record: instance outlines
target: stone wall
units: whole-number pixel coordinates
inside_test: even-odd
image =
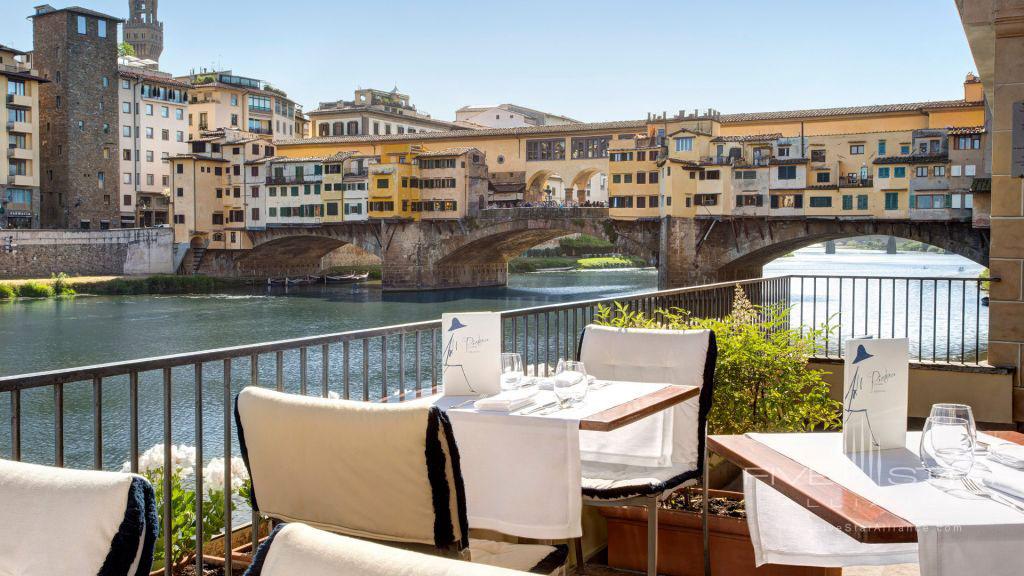
[[[382,262],[378,256],[351,244],[346,244],[330,252],[322,258],[321,264],[321,268],[325,270],[338,266],[379,266]]]
[[[170,228],[150,228],[97,231],[54,230],[0,230],[0,278],[44,278],[61,271],[70,275],[140,275],[173,273],[173,234]],[[15,250],[10,253],[3,249],[9,240]]]

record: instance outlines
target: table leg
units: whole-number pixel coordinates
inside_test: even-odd
[[[710,464],[709,459],[710,453],[707,440],[707,432],[705,428],[705,439],[703,453],[702,492],[702,529],[703,549],[704,571],[704,576],[711,576],[710,545],[709,516],[709,504],[708,500],[709,490]]]
[[[585,562],[583,554],[583,548],[582,537],[573,538],[573,543],[576,567],[575,565],[575,575],[581,575],[585,574]]]

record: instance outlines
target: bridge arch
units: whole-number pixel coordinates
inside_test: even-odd
[[[941,248],[964,257],[984,266],[988,266],[988,231],[973,228],[969,221],[938,222],[903,220],[773,219],[749,218],[717,221],[671,219],[662,227],[661,250],[662,267],[659,273],[659,285],[664,288],[690,285],[705,282],[737,280],[760,276],[764,265],[795,250],[821,242],[861,236],[880,235],[914,240]]]

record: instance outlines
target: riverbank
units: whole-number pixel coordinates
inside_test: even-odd
[[[514,273],[534,272],[549,269],[598,270],[608,269],[637,268],[647,267],[648,263],[643,258],[618,256],[580,258],[569,256],[551,256],[549,257],[521,257],[512,259],[509,263],[509,272]]]
[[[247,286],[251,281],[239,279],[224,279],[202,276],[157,275],[141,277],[115,276],[93,276],[71,277],[60,274],[47,279],[28,279],[12,280],[0,282],[0,299],[68,297],[78,295],[152,295],[175,294],[207,294],[226,289]]]

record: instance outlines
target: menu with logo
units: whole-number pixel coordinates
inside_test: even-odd
[[[477,395],[482,396],[497,394],[500,390],[501,318],[499,313],[485,312],[464,312],[442,314],[442,380],[445,396]]]
[[[845,452],[861,452],[905,447],[907,428],[909,371],[909,351],[907,339],[851,339],[846,342],[845,354],[843,410],[843,439]]]

